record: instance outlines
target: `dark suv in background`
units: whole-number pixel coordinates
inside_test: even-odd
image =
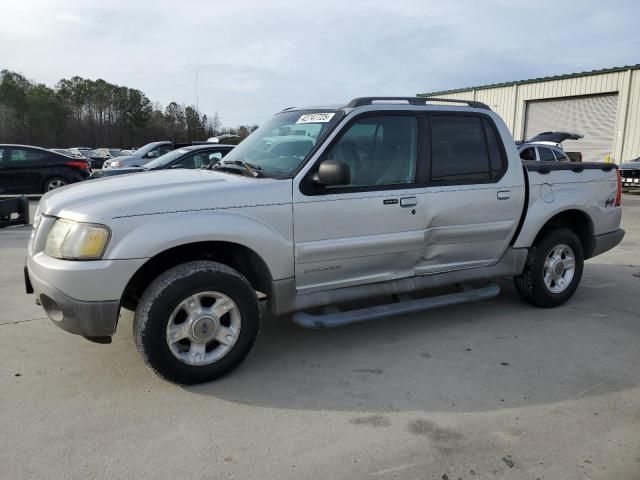
[[[86,180],[90,175],[91,171],[88,161],[69,157],[46,149],[30,146],[6,144],[0,144],[0,194],[20,193],[31,194],[40,194],[68,184]]]

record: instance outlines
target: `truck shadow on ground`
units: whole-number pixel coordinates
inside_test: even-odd
[[[640,351],[637,347],[640,336],[640,301],[632,296],[638,292],[640,267],[588,263],[581,287],[571,302],[555,309],[539,309],[521,302],[510,281],[501,281],[502,293],[492,300],[357,324],[337,329],[312,331],[299,328],[287,318],[266,318],[256,347],[242,366],[226,377],[215,382],[186,388],[190,392],[236,402],[281,408],[331,410],[399,411],[408,410],[441,411],[482,411],[556,402],[631,388],[640,384],[640,370],[628,366],[640,364]]]

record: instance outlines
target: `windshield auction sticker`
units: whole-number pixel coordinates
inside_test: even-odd
[[[328,113],[317,113],[305,114],[300,117],[296,122],[296,124],[313,123],[326,123],[330,121],[335,114],[336,113],[332,113],[326,112]]]

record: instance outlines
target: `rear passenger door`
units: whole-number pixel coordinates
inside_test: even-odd
[[[429,115],[428,155],[430,168],[425,206],[426,217],[425,248],[423,257],[416,270],[416,274],[428,274],[490,265],[496,263],[505,251],[518,223],[522,210],[524,191],[521,176],[510,173],[507,155],[498,130],[490,115],[461,112],[438,112]]]

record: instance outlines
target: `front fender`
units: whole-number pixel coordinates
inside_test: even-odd
[[[113,236],[104,258],[115,259],[150,258],[171,248],[192,243],[208,241],[222,241],[234,243],[247,247],[255,252],[264,260],[274,280],[293,277],[293,243],[290,205],[271,205],[239,209],[204,210],[122,218],[113,220],[114,224],[111,225]]]

